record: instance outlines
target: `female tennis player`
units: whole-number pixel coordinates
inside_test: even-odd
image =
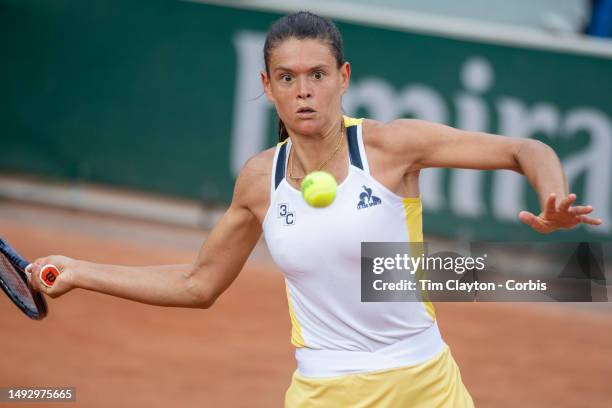
[[[55,264],[62,272],[51,289],[32,278],[34,288],[55,298],[77,287],[154,305],[209,308],[237,276],[263,231],[272,257],[285,275],[289,312],[293,327],[291,340],[296,349],[297,368],[285,397],[286,407],[470,407],[474,405],[453,358],[438,329],[433,306],[427,302],[402,303],[398,302],[361,303],[360,298],[360,242],[368,241],[422,242],[422,207],[419,190],[419,170],[430,167],[513,170],[525,176],[538,193],[542,208],[539,216],[523,210],[518,219],[541,234],[586,223],[598,226],[601,220],[588,217],[592,206],[573,206],[577,196],[569,193],[561,163],[552,149],[537,141],[466,131],[418,120],[398,120],[388,123],[343,117],[340,100],[348,87],[352,68],[344,59],[341,36],[333,22],[305,11],[282,18],[271,26],[264,47],[265,71],[260,74],[266,97],[274,104],[280,121],[280,144],[251,158],[239,173],[230,207],[204,243],[194,264],[141,267],[102,265],[55,255],[39,259],[32,264],[34,278],[43,264]],[[326,170],[339,181],[337,197],[330,206],[319,210],[306,205],[298,188],[305,175],[314,170]]]

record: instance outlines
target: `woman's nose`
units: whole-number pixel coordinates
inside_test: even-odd
[[[307,99],[312,97],[312,93],[307,80],[299,79],[297,82],[297,87],[298,95],[297,95],[299,99]]]

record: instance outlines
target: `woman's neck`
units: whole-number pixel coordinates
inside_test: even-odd
[[[323,170],[341,155],[339,154],[345,143],[343,117],[340,121],[336,121],[325,127],[320,134],[306,135],[302,135],[288,131],[290,135],[292,146],[290,159],[292,167],[288,170],[293,173],[292,178],[301,177],[310,172],[318,170]]]

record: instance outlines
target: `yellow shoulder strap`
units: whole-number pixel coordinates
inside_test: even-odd
[[[348,127],[362,124],[363,120],[363,118],[352,118],[347,116],[343,116],[345,126]]]

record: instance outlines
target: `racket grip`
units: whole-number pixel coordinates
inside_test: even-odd
[[[59,269],[55,266],[51,264],[48,264],[43,266],[40,270],[40,279],[44,285],[48,287],[52,287],[55,281],[60,273]]]

